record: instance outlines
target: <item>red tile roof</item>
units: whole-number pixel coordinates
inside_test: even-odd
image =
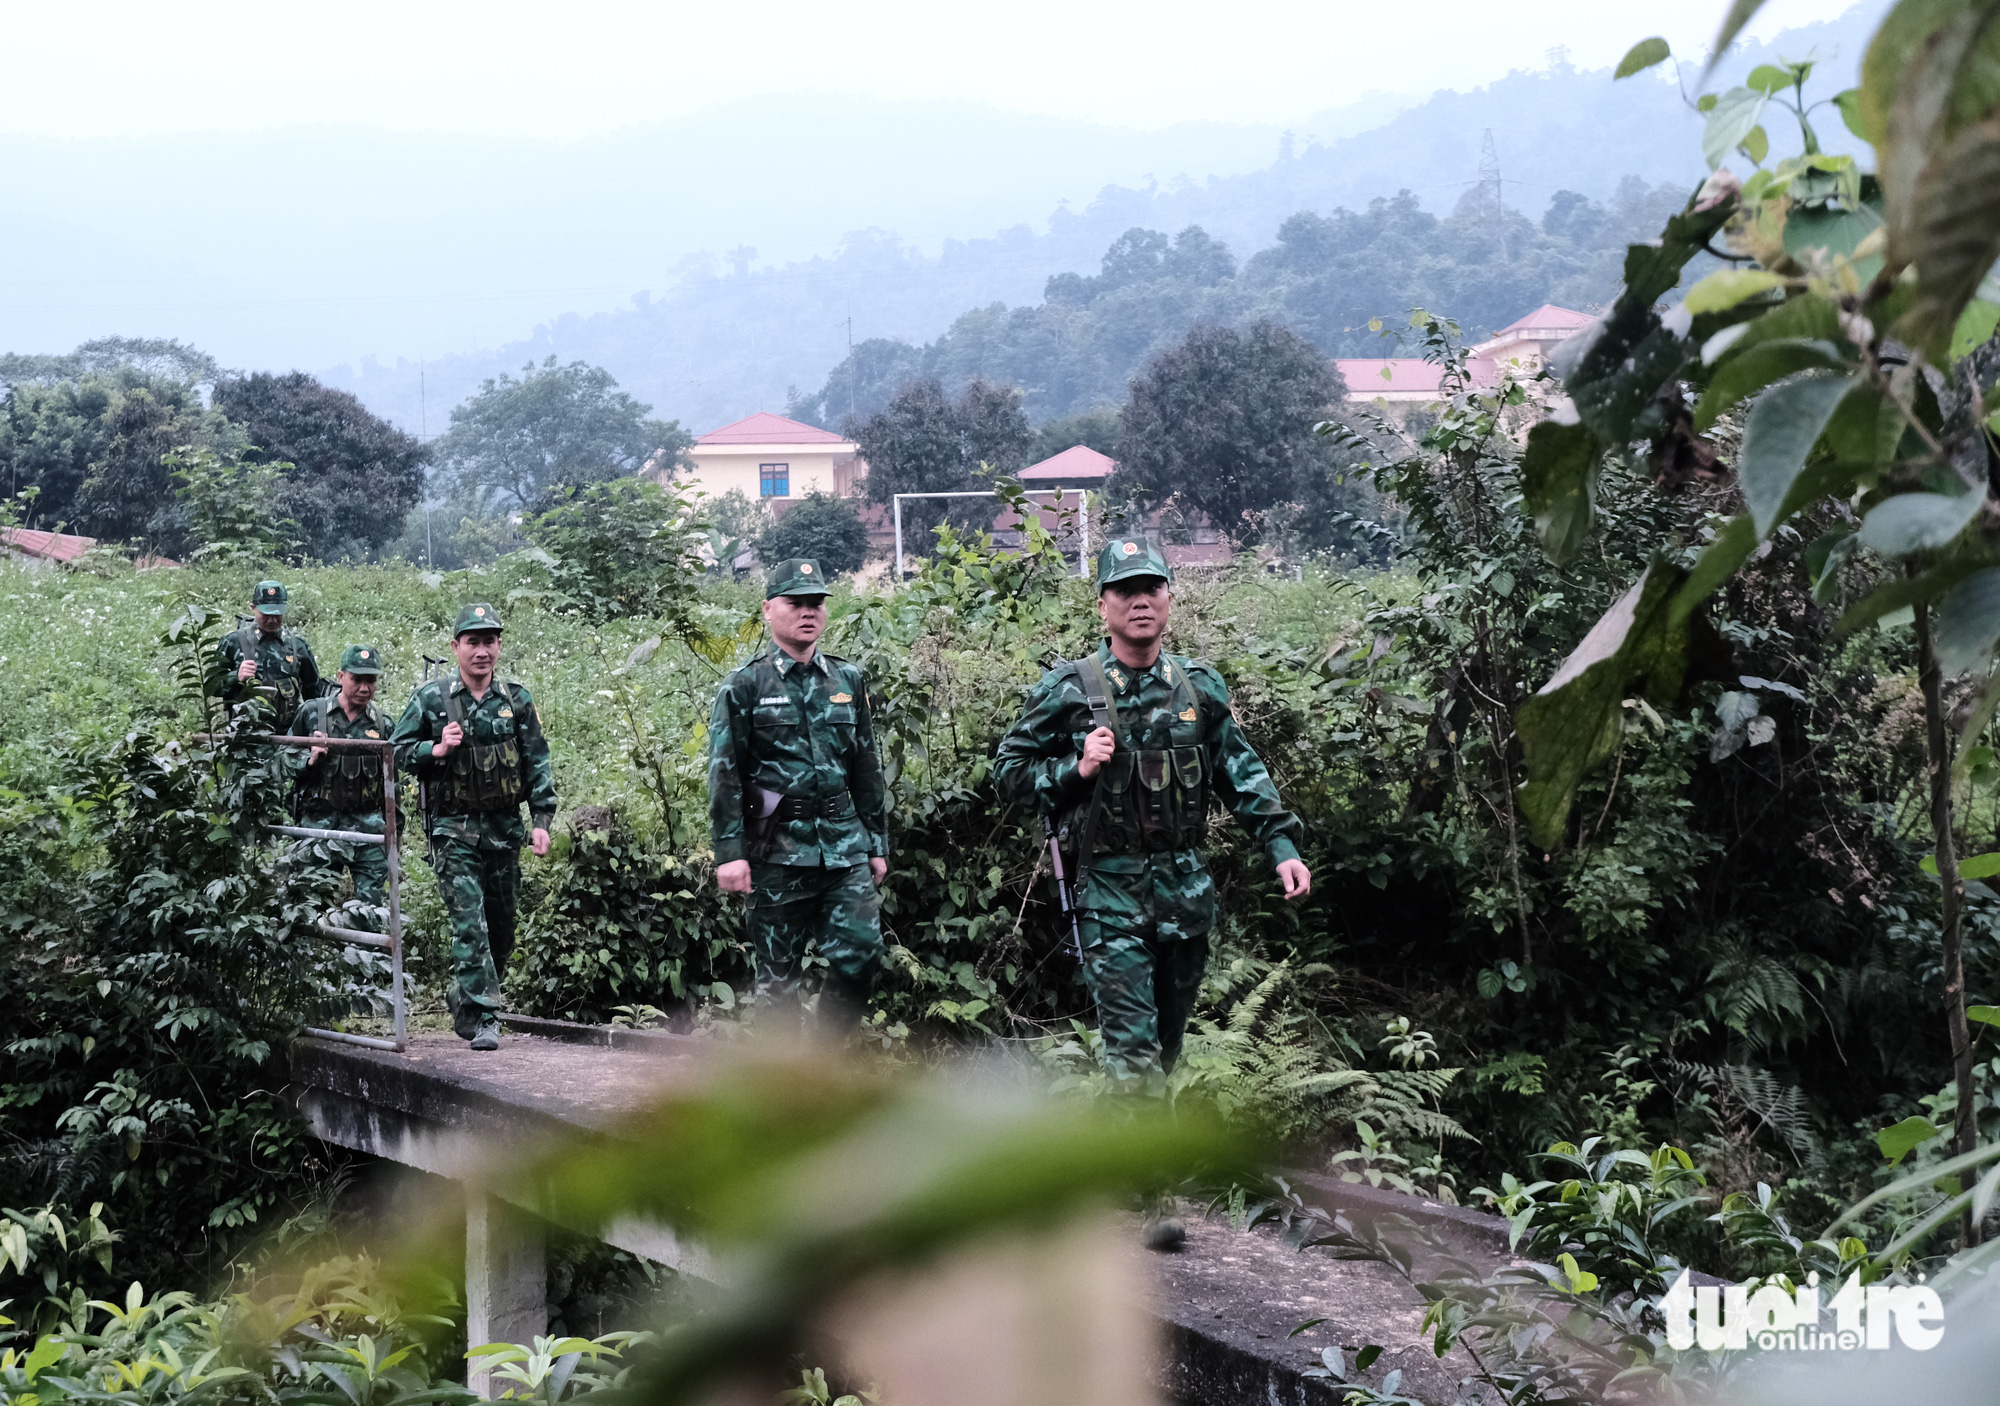
[[[1539,330],[1573,332],[1587,326],[1596,320],[1592,316],[1550,304],[1546,304],[1495,333],[1496,338],[1510,333]]]
[[[59,562],[73,561],[95,544],[97,539],[89,537],[18,528],[0,529],[0,544],[26,555]]]
[[[1385,359],[1337,359],[1336,364],[1352,397],[1365,399],[1384,391],[1439,392],[1442,376],[1441,367],[1417,358],[1389,358]]]
[[[1117,464],[1113,459],[1085,445],[1076,445],[1021,471],[1019,478],[1025,482],[1056,479],[1107,478],[1115,471]]]
[[[767,412],[761,412],[700,436],[695,442],[699,445],[760,444],[844,444],[848,442],[843,436]]]

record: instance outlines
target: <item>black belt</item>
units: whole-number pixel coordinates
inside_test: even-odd
[[[778,819],[786,821],[801,820],[838,819],[853,815],[855,810],[851,794],[845,790],[835,796],[823,799],[787,796],[780,803],[775,813]]]

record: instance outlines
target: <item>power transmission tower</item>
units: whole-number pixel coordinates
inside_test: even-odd
[[[1493,130],[1487,127],[1484,131],[1478,174],[1479,200],[1482,222],[1489,236],[1496,241],[1503,261],[1508,258],[1504,229],[1503,183]]]

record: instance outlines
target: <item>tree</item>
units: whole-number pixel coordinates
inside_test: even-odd
[[[244,455],[249,462],[287,464],[272,501],[275,513],[293,520],[305,550],[323,560],[377,555],[396,538],[420,496],[426,452],[417,439],[369,412],[353,395],[327,387],[303,371],[283,375],[262,372],[217,383],[211,405],[244,426],[252,446]]]
[[[519,380],[505,374],[483,382],[480,392],[451,412],[452,428],[433,446],[440,467],[464,483],[530,508],[554,489],[585,486],[633,474],[659,454],[663,467],[681,465],[693,439],[677,422],[645,419],[651,408],[619,390],[611,373],[579,361],[561,367],[552,355],[538,367],[527,363]]]
[[[872,500],[888,504],[897,493],[978,491],[991,485],[977,474],[983,463],[1000,475],[1014,474],[1027,465],[1034,438],[1020,405],[1018,390],[974,379],[954,403],[934,377],[907,384],[883,410],[846,429],[869,466],[867,489]],[[972,528],[991,527],[995,505],[968,500],[955,512],[937,503],[909,506],[904,513],[906,530],[915,522],[921,531],[947,520]]]
[[[1121,419],[1121,464],[1113,486],[1150,505],[1176,497],[1204,513],[1215,527],[1234,538],[1257,541],[1263,530],[1257,515],[1298,498],[1336,452],[1314,429],[1345,392],[1337,371],[1322,354],[1291,330],[1261,321],[1242,332],[1220,327],[1197,327],[1176,347],[1158,355],[1134,383]]]
[[[1829,604],[1851,597],[1835,628],[1844,634],[1906,610],[1913,615],[1939,939],[1939,991],[1955,1101],[1949,1151],[1968,1159],[1947,1208],[1962,1208],[1961,1238],[1976,1242],[1987,1195],[1970,1189],[1978,1116],[1962,919],[1967,894],[1958,855],[1963,812],[1952,793],[1992,725],[2000,694],[1991,681],[2000,626],[2000,513],[1993,491],[2000,446],[1989,410],[2000,365],[2000,304],[1988,275],[2000,253],[2000,214],[1992,195],[2000,144],[1982,16],[1966,6],[1896,7],[1869,49],[1860,86],[1833,99],[1842,121],[1876,148],[1877,177],[1822,149],[1805,95],[1813,61],[1759,65],[1743,86],[1705,97],[1703,151],[1713,174],[1654,239],[1628,250],[1626,286],[1596,332],[1557,367],[1576,413],[1534,426],[1522,457],[1525,503],[1551,560],[1572,561],[1592,538],[1601,483],[1622,464],[1646,462],[1667,486],[1691,463],[1721,464],[1721,446],[1702,437],[1727,415],[1744,426],[1734,468],[1742,508],[1694,554],[1682,534],[1661,534],[1651,563],[1552,680],[1515,712],[1529,778],[1518,797],[1538,847],[1553,851],[1570,837],[1578,785],[1615,756],[1627,698],[1670,701],[1699,659],[1708,597],[1753,571],[1780,540],[1814,537],[1803,562],[1814,599]],[[1733,265],[1696,280],[1671,312],[1659,306],[1714,239],[1725,241]],[[1657,37],[1638,44],[1618,70],[1620,78],[1668,59],[1669,46]],[[1796,119],[1799,153],[1778,158],[1764,120]],[[1759,713],[1754,696],[1731,692],[1725,720],[1742,729]],[[1970,672],[1974,701],[1947,711],[1944,680]],[[1735,5],[1714,50],[1724,51],[1760,5]]]
[[[633,477],[583,487],[564,486],[552,492],[557,502],[547,511],[524,518],[521,532],[551,557],[549,573],[557,606],[599,619],[617,615],[666,615],[683,622],[697,582],[707,568],[698,553],[706,528],[678,485],[667,486]]]
[[[30,487],[40,488],[30,525],[47,528],[60,524],[80,533],[143,545],[172,556],[189,547],[185,509],[178,501],[164,456],[184,446],[211,448],[228,460],[245,447],[241,430],[216,411],[204,409],[196,387],[214,371],[210,358],[180,343],[113,338],[87,343],[67,356],[12,356],[0,359],[0,381],[9,385],[0,409],[0,474],[9,496]]]
[[[866,559],[869,543],[868,525],[862,521],[852,500],[815,491],[790,506],[783,515],[760,534],[757,544],[759,557],[767,564],[794,558],[810,558],[818,561],[830,580],[856,570]]]
[[[1118,453],[1119,411],[1111,407],[1101,407],[1049,421],[1037,431],[1035,444],[1031,452],[1033,462],[1039,462],[1078,445],[1083,445],[1115,459]]]

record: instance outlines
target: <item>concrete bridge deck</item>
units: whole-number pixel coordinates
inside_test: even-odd
[[[509,1033],[498,1052],[474,1052],[452,1035],[416,1035],[402,1054],[309,1038],[292,1046],[292,1073],[300,1107],[321,1140],[465,1183],[500,1150],[522,1148],[558,1135],[616,1139],[623,1120],[680,1079],[692,1079],[713,1044],[704,1038],[508,1018]],[[1440,1362],[1419,1330],[1424,1301],[1387,1266],[1292,1249],[1267,1230],[1246,1233],[1194,1218],[1182,1253],[1142,1256],[1168,1349],[1157,1383],[1175,1401],[1217,1406],[1239,1403],[1336,1403],[1341,1394],[1328,1383],[1301,1376],[1326,1346],[1385,1348],[1365,1380],[1403,1370],[1403,1391],[1439,1404],[1458,1400],[1471,1364],[1458,1351]],[[508,1205],[481,1191],[467,1191],[467,1341],[524,1341],[546,1330],[543,1207]],[[1412,1216],[1448,1238],[1459,1256],[1497,1264],[1507,1260],[1504,1224],[1493,1217],[1316,1178],[1303,1178],[1302,1195],[1359,1214]],[[614,1225],[602,1237],[615,1246],[698,1277],[716,1277],[708,1257],[664,1225],[634,1221]],[[1315,1317],[1327,1321],[1294,1337],[1291,1330]],[[497,1396],[490,1380],[474,1379],[474,1388]]]

